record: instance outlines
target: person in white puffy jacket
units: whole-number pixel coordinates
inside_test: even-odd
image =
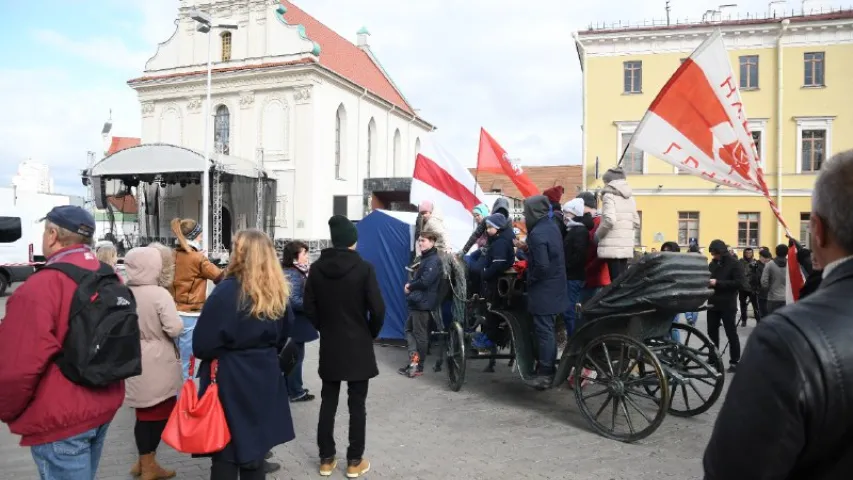
[[[601,212],[601,222],[595,236],[598,246],[598,256],[606,261],[612,282],[627,269],[628,259],[633,258],[635,230],[640,228],[640,221],[632,191],[621,168],[617,167],[608,170],[603,177],[605,185],[601,192],[602,205]]]

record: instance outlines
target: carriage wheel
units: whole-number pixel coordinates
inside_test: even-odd
[[[458,322],[454,321],[449,328],[446,345],[447,347],[446,356],[449,385],[452,391],[457,392],[461,389],[464,382],[466,369],[466,357],[465,334],[463,328]]]
[[[617,334],[611,334],[595,338],[585,345],[575,364],[574,387],[575,396],[581,412],[596,432],[607,438],[627,442],[632,442],[645,438],[656,430],[662,423],[667,411],[669,401],[667,383],[663,368],[651,350],[641,342],[630,337]],[[663,393],[664,401],[643,391],[644,384],[654,384]],[[644,373],[639,367],[641,363],[651,368],[650,372]],[[583,388],[584,381],[589,383]]]
[[[687,417],[698,415],[709,410],[721,395],[725,381],[724,364],[721,356],[712,342],[701,331],[690,325],[675,322],[671,328],[679,333],[680,341],[676,342],[670,337],[648,340],[647,343],[655,353],[667,372],[670,402],[669,413],[676,416]],[[657,397],[660,391],[658,387],[647,385],[647,393]]]

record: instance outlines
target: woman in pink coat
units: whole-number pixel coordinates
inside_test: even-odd
[[[139,455],[139,459],[131,471],[131,475],[141,475],[142,480],[170,478],[175,476],[175,472],[161,467],[156,461],[155,456],[162,432],[176,403],[176,396],[181,384],[181,365],[174,339],[183,331],[183,323],[178,315],[173,298],[167,290],[161,286],[163,278],[167,277],[172,265],[164,265],[163,257],[156,247],[133,248],[125,257],[125,268],[128,279],[128,284],[136,299],[141,341],[142,363],[142,374],[126,381],[126,405],[136,409],[136,421],[134,432]]]

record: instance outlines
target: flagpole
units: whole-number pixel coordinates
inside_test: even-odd
[[[627,151],[631,144],[630,140],[628,143],[623,150],[623,151],[617,163],[617,167],[621,167],[624,158],[627,152]]]

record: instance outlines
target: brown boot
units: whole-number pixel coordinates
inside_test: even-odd
[[[131,476],[137,477],[141,475],[141,464],[139,459],[138,458],[134,465],[129,472]]]
[[[154,453],[142,455],[140,459],[141,465],[141,480],[158,480],[167,479],[175,477],[176,472],[172,470],[167,470],[160,466],[156,461]]]

